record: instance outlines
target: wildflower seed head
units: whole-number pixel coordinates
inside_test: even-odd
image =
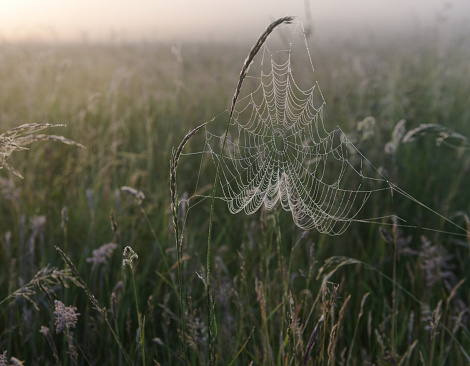
[[[143,192],[131,187],[127,186],[122,186],[121,189],[124,193],[125,192],[133,197],[140,206],[145,198],[145,196]]]
[[[363,120],[357,123],[357,130],[362,133],[361,139],[364,141],[369,139],[374,136],[374,129],[376,122],[374,117],[370,116],[368,117],[367,117]]]
[[[68,210],[66,206],[64,206],[61,211],[61,228],[64,230],[66,230],[68,222]]]
[[[58,334],[62,332],[66,328],[74,328],[78,320],[79,313],[76,313],[77,307],[68,306],[66,307],[61,301],[55,300],[55,309],[54,314],[56,317],[55,325],[56,323],[56,333]]]
[[[24,361],[22,361],[17,358],[12,356],[10,359],[11,365],[12,366],[22,366],[24,365]]]
[[[112,243],[106,243],[108,244],[103,244],[100,248],[93,250],[93,256],[86,259],[87,263],[93,263],[93,265],[103,264],[107,263],[109,258],[111,258],[112,252],[116,249],[117,245],[118,244]]]
[[[125,268],[127,266],[132,267],[132,262],[128,261],[130,260],[125,259],[124,258],[122,263]]]
[[[133,262],[137,260],[138,259],[138,255],[135,252],[130,246],[126,246],[123,252],[123,258],[124,256],[123,263],[123,267],[128,266],[132,268],[133,266],[132,267]]]
[[[31,230],[39,232],[43,230],[46,222],[46,216],[40,215],[42,216],[34,216],[30,218],[30,225]]]
[[[395,155],[397,148],[397,146],[395,145],[390,141],[385,145],[384,150],[387,155]]]
[[[7,351],[4,351],[3,354],[0,354],[0,366],[8,366],[7,353]]]
[[[397,123],[394,128],[392,134],[392,142],[395,146],[396,147],[399,145],[403,138],[406,133],[406,120],[403,119],[398,122]]]

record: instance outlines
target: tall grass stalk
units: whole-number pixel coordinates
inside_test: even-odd
[[[138,257],[131,247],[126,246],[123,253],[124,261],[123,259],[123,264],[126,268],[126,266],[130,267],[133,289],[134,297],[139,327],[139,341],[141,349],[142,357],[142,364],[145,366],[145,350],[144,341],[145,341],[144,337],[145,317],[140,313],[139,308],[137,290],[135,279],[135,273],[134,268],[133,261],[137,259]]]
[[[279,215],[279,211],[275,209],[274,216],[274,222],[276,233],[276,241],[278,256],[278,264],[282,282],[282,297],[281,301],[282,307],[282,325],[286,324],[286,305],[288,302],[288,285],[286,281],[286,276],[288,279],[289,273],[285,273],[285,267],[281,250],[281,233]],[[279,347],[278,358],[281,361],[284,351],[284,347]],[[283,327],[281,327],[280,334],[280,339],[284,338],[283,337]]]
[[[395,220],[392,232],[393,238],[392,242],[393,246],[393,263],[392,276],[393,282],[392,289],[392,313],[391,336],[391,345],[393,354],[397,354],[397,347],[396,343],[397,331],[396,329],[397,325],[398,306],[397,279],[397,272],[398,250],[397,242],[398,238],[398,230],[397,225]]]
[[[223,153],[226,145],[226,141],[236,102],[240,93],[242,85],[252,61],[274,29],[281,24],[285,23],[289,23],[295,18],[288,16],[279,19],[271,23],[261,35],[250,51],[245,61],[239,77],[238,83],[233,97],[221,148],[220,158],[217,165],[212,192],[207,245],[206,266],[206,277],[205,282],[208,312],[208,361],[211,366],[215,363],[215,344],[217,336],[217,328],[213,302],[210,290],[211,256],[212,229],[215,201],[215,197]],[[192,136],[208,123],[204,123],[188,133],[183,139],[173,156],[170,166],[170,185],[173,219],[175,232],[177,251],[178,273],[180,288],[180,310],[182,314],[183,342],[185,342],[184,308],[183,304],[181,272],[181,255],[180,251],[181,243],[181,239],[178,227],[178,202],[176,184],[176,170],[179,158],[185,145]]]
[[[209,339],[209,364],[213,364],[215,361],[215,356],[214,349],[216,334],[212,333],[216,331],[215,316],[211,302],[210,289],[210,275],[211,251],[212,227],[216,192],[222,158],[226,143],[227,137],[235,106],[244,80],[248,72],[248,70],[254,58],[261,48],[269,36],[276,27],[283,23],[289,23],[295,18],[288,16],[286,16],[271,23],[261,35],[250,51],[241,71],[237,87],[233,97],[228,119],[225,131],[219,160],[217,166],[211,198],[211,205],[209,221],[209,228],[207,246],[206,280],[207,292],[209,331],[208,335]]]
[[[359,327],[359,323],[363,315],[364,306],[367,299],[370,294],[370,291],[363,296],[361,303],[360,311],[357,318],[352,338],[348,353],[347,359],[346,366],[349,366],[351,360],[353,348],[355,343],[355,341]]]
[[[429,359],[428,363],[429,365],[433,365],[434,356],[436,343],[436,339],[438,334],[438,329],[440,326],[440,321],[442,313],[442,300],[440,300],[435,310],[433,311],[432,315],[431,330],[430,328],[431,338],[431,345],[429,353]]]
[[[182,237],[180,233],[178,218],[178,198],[176,180],[176,175],[178,162],[184,147],[191,137],[198,131],[205,126],[206,122],[187,133],[179,145],[176,151],[172,155],[170,166],[170,184],[171,204],[173,224],[175,235],[175,247],[177,255],[178,288],[181,323],[182,335],[182,354],[183,360],[186,360],[187,355],[186,344],[186,327],[184,313],[183,285],[181,271],[182,247]]]
[[[145,337],[145,317],[144,315],[140,313],[138,304],[137,287],[136,287],[134,270],[132,267],[131,270],[134,294],[136,306],[136,310],[138,318],[139,328],[139,337],[142,355],[142,364],[145,366],[145,347],[144,343]]]

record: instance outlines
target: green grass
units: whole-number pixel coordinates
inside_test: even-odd
[[[0,170],[0,242],[4,253],[0,258],[0,301],[30,282],[37,272],[48,265],[61,270],[68,268],[55,246],[63,249],[86,285],[64,278],[73,274],[61,271],[57,282],[32,281],[29,296],[10,297],[0,304],[0,351],[31,364],[55,364],[53,350],[39,329],[49,327],[62,365],[73,364],[65,334],[55,334],[54,299],[78,308],[78,325],[71,329],[80,364],[142,364],[139,325],[143,323],[146,364],[179,365],[207,364],[208,346],[207,294],[204,285],[210,205],[207,200],[191,208],[184,226],[181,271],[186,343],[183,348],[177,261],[170,205],[169,168],[171,154],[188,131],[228,109],[249,45],[183,44],[180,55],[168,45],[140,44],[108,45],[74,45],[4,44],[0,56],[0,133],[26,122],[66,123],[52,132],[86,145],[85,150],[51,141],[33,143],[28,151],[15,151],[7,162],[24,176],[23,181],[4,170]],[[467,364],[470,345],[469,321],[470,287],[468,280],[470,260],[468,239],[439,232],[453,229],[435,215],[397,196],[393,208],[399,216],[406,216],[415,228],[398,228],[395,243],[385,243],[377,225],[353,223],[343,235],[331,238],[314,231],[305,234],[293,224],[290,213],[261,211],[253,215],[231,215],[223,202],[216,200],[213,222],[210,288],[215,305],[218,334],[214,354],[219,365],[298,365],[309,348],[309,364],[350,364]],[[328,106],[329,123],[337,124],[350,136],[358,135],[357,123],[370,115],[376,120],[373,138],[355,144],[376,167],[384,167],[388,178],[414,197],[460,225],[466,225],[461,212],[470,213],[469,152],[436,145],[431,134],[399,147],[394,159],[383,152],[396,123],[404,117],[408,130],[422,123],[437,123],[470,137],[470,74],[468,37],[442,45],[432,36],[411,36],[407,39],[328,45],[312,41],[311,52],[318,80]],[[200,165],[187,163],[182,159],[178,168],[178,192],[180,197],[192,187],[200,172]],[[87,262],[93,250],[110,241],[119,245],[106,263],[94,265]],[[138,255],[131,271],[122,266],[122,251],[129,244]],[[146,194],[141,204],[119,188],[128,185]],[[367,208],[369,216],[379,216],[386,201],[369,201]],[[201,150],[202,136],[194,136],[185,151]],[[215,172],[213,167],[204,166],[208,185]],[[68,221],[62,228],[61,208],[67,207]],[[35,228],[32,219],[44,215],[45,223]],[[101,313],[90,300],[91,293],[99,304]],[[428,226],[440,231],[429,232],[419,228]],[[111,225],[111,212],[115,221],[114,231]],[[435,311],[442,300],[440,314]]]

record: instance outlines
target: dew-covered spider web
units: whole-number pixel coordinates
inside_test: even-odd
[[[301,22],[295,22],[281,26],[271,35],[255,57],[244,80],[227,130],[230,110],[226,111],[204,125],[202,130],[205,134],[203,157],[212,161],[215,170],[219,167],[216,198],[225,201],[230,212],[252,214],[264,207],[269,210],[279,206],[290,213],[295,224],[305,230],[314,230],[331,235],[341,234],[354,222],[382,222],[389,219],[400,220],[393,210],[394,193],[428,208],[387,180],[361,153],[328,113],[324,97],[318,84],[308,44]],[[365,212],[367,205],[382,202],[379,212],[370,209]],[[208,198],[209,194],[196,193],[191,199],[197,197]]]

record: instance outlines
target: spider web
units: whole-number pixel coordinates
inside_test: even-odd
[[[225,130],[229,116],[229,109],[205,125],[205,149],[202,155],[209,155],[215,167],[220,166],[217,184],[218,188],[216,197],[226,202],[231,213],[253,214],[263,206],[269,211],[279,205],[285,210],[290,212],[296,225],[305,230],[315,229],[322,233],[333,235],[342,234],[352,222],[383,222],[389,219],[400,220],[393,211],[394,192],[424,207],[449,222],[446,218],[424,205],[390,182],[368,161],[348,138],[339,125],[329,130],[324,126],[334,123],[326,123],[326,102],[314,77],[314,68],[301,21],[279,27],[268,39],[255,58],[243,83],[226,135]],[[379,197],[385,215],[369,217],[364,213],[366,205],[374,195]],[[192,197],[208,198],[202,194],[196,194]],[[388,208],[382,197],[388,197]]]
[[[221,194],[220,198],[227,202],[230,212],[252,214],[263,205],[268,209],[273,209],[279,202],[284,210],[291,212],[294,222],[304,230],[315,229],[322,233],[334,235],[343,233],[352,221],[356,219],[372,193],[391,188],[383,178],[367,177],[363,170],[363,158],[353,163],[349,157],[352,151],[357,158],[357,150],[338,126],[329,132],[324,125],[324,115],[325,101],[318,84],[313,79],[314,70],[301,22],[288,25],[289,33],[278,32],[268,40],[251,66],[239,99],[235,106],[225,146],[223,150],[224,133],[214,132],[210,123],[206,127],[206,146],[216,167],[220,163],[219,183]]]

